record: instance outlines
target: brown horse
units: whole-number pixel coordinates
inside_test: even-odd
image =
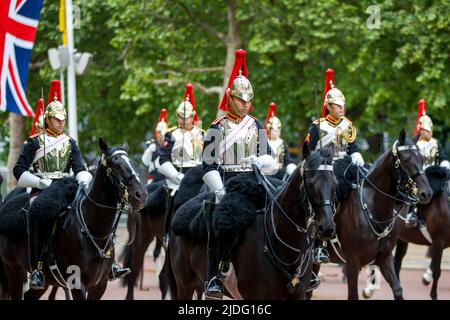
[[[147,197],[147,192],[142,186],[136,172],[131,164],[127,154],[128,146],[124,145],[110,148],[103,140],[99,138],[99,144],[102,155],[102,159],[91,185],[90,191],[85,192],[67,213],[65,219],[60,220],[51,241],[47,257],[53,256],[62,275],[71,270],[71,274],[77,275],[75,281],[70,283],[62,276],[56,281],[49,267],[49,259],[46,259],[43,270],[46,278],[46,288],[42,290],[30,290],[25,293],[25,299],[37,299],[44,294],[49,285],[58,286],[65,286],[71,289],[71,293],[74,299],[100,299],[107,287],[108,277],[114,257],[114,245],[113,240],[121,210],[129,203],[136,211],[143,206]],[[26,280],[29,265],[27,237],[24,229],[21,235],[0,235],[0,264],[3,270],[0,270],[1,293],[3,298],[22,299],[23,295],[22,287]],[[8,201],[4,203],[0,215],[5,214]],[[52,196],[52,194],[46,194],[44,190],[40,196]],[[10,199],[11,203],[18,197]],[[20,217],[21,211],[15,213]],[[58,180],[55,184],[58,188]]]
[[[314,239],[318,234],[325,239],[331,236],[335,230],[333,220],[335,195],[337,184],[331,164],[333,155],[331,149],[324,149],[310,154],[306,143],[304,149],[305,161],[298,167],[273,200],[267,205],[262,214],[257,214],[250,226],[240,233],[230,255],[229,281],[224,282],[229,295],[234,298],[255,299],[303,299],[310,283],[312,264],[311,252]],[[170,266],[170,285],[173,299],[192,299],[194,291],[203,286],[206,274],[206,239],[174,233],[176,221],[174,220],[167,262]],[[184,209],[197,202],[201,204],[201,199],[210,196],[208,192],[188,202],[177,211],[174,219],[181,216]],[[234,177],[236,182],[252,179],[250,174]],[[239,202],[242,211],[232,213],[241,216],[247,203]],[[205,223],[202,211],[196,215],[205,228]],[[232,185],[232,177],[226,187]],[[245,184],[252,188],[253,184]],[[214,214],[218,212],[216,207]]]
[[[399,275],[403,258],[406,253],[409,242],[421,245],[431,246],[431,263],[430,268],[432,271],[433,282],[430,295],[433,300],[437,299],[437,288],[438,282],[441,272],[441,262],[444,249],[450,247],[450,204],[448,200],[448,194],[446,188],[444,187],[436,191],[430,203],[423,206],[419,206],[419,210],[423,212],[424,223],[426,227],[425,236],[420,229],[422,225],[420,224],[413,228],[406,228],[403,222],[399,220],[399,238],[397,242],[395,257],[395,270],[398,277]],[[429,167],[426,171],[430,182],[433,178],[428,175]],[[424,284],[430,284],[426,282],[424,278]],[[432,242],[427,239],[428,236]]]
[[[391,253],[396,243],[398,232],[398,226],[396,222],[400,211],[406,200],[412,200],[422,203],[427,203],[432,195],[432,191],[422,169],[423,161],[414,142],[407,140],[403,129],[393,147],[376,161],[367,175],[358,185],[357,189],[351,191],[348,197],[339,202],[335,218],[337,239],[341,242],[339,246],[334,240],[336,250],[329,249],[331,262],[338,263],[345,262],[348,290],[348,299],[358,299],[358,275],[361,267],[373,263],[380,267],[381,272],[393,291],[395,299],[403,299],[402,289],[395,273],[393,258]],[[314,269],[317,273],[321,265],[314,265]],[[312,293],[307,294],[311,297]]]
[[[166,209],[166,205],[164,189],[164,178],[156,178],[147,188],[149,199],[144,208],[137,214],[131,215],[128,220],[127,226],[130,237],[128,246],[126,246],[122,254],[125,267],[130,267],[132,271],[123,278],[122,285],[127,287],[126,300],[134,300],[134,289],[139,275],[143,277],[142,270],[145,254],[151,242],[155,239],[162,240],[164,229]],[[198,194],[203,183],[201,178],[204,172],[202,166],[197,166],[186,171],[185,175],[178,191],[175,195],[173,207],[174,212],[184,203]],[[160,276],[160,287],[163,300],[167,293],[167,287],[162,276]]]

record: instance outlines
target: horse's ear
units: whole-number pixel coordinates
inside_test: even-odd
[[[106,142],[100,137],[99,140],[99,146],[102,153],[108,155],[109,148]]]
[[[122,146],[121,148],[127,152],[129,151],[129,146],[127,142],[125,142]]]
[[[418,133],[414,138],[413,142],[414,142],[415,145],[418,141],[420,137],[420,133]]]
[[[406,140],[406,135],[405,130],[403,127],[402,130],[400,132],[398,140],[399,141],[399,145],[404,145]]]
[[[308,142],[305,141],[303,145],[303,155],[304,159],[307,159],[310,154],[310,151]]]

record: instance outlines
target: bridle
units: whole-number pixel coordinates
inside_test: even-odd
[[[331,206],[334,214],[335,211],[334,200],[328,199],[322,200],[317,204],[312,202],[308,194],[305,173],[311,171],[328,171],[333,172],[333,165],[319,165],[316,169],[304,168],[305,161],[303,161],[299,169],[300,171],[301,181],[299,189],[302,200],[306,207],[306,215],[304,225],[307,227],[303,227],[294,222],[286,213],[278,201],[279,197],[290,183],[293,178],[294,174],[292,174],[289,180],[285,183],[283,188],[275,196],[271,193],[270,188],[265,187],[271,199],[270,203],[266,207],[264,219],[264,233],[265,241],[264,252],[268,255],[275,266],[291,281],[293,286],[297,285],[300,278],[304,276],[311,258],[311,250],[317,231],[316,211],[325,206]],[[306,235],[300,248],[294,247],[283,240],[277,232],[274,216],[274,206],[276,205],[281,213],[295,228],[297,232],[302,233]],[[298,254],[293,261],[289,262],[282,260],[275,251],[269,235],[268,224],[269,219],[271,222],[271,228],[276,240],[285,247]],[[293,276],[286,267],[297,266]]]
[[[110,183],[118,191],[119,199],[116,207],[101,204],[92,199],[84,188],[82,188],[83,196],[77,198],[76,211],[76,215],[81,226],[80,230],[90,241],[96,249],[100,257],[106,259],[111,258],[111,249],[114,244],[114,240],[119,221],[122,213],[129,210],[130,206],[129,199],[128,188],[124,182],[128,182],[136,176],[135,171],[128,177],[122,179],[112,167],[111,164],[111,158],[119,154],[124,154],[128,156],[126,151],[119,149],[107,155],[103,154],[100,162],[106,169],[106,175]],[[105,209],[113,210],[114,214],[115,214],[114,221],[110,230],[104,237],[96,237],[92,235],[87,226],[82,208],[82,204],[85,199],[87,199],[97,207]],[[103,248],[98,244],[96,240],[103,240],[107,238],[107,240]]]

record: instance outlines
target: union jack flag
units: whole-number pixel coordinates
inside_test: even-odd
[[[28,69],[30,58],[43,0],[0,0],[0,111],[6,111],[18,113],[24,116],[34,116],[33,111],[28,102],[26,96]]]

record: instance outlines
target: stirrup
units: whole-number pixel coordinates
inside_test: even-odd
[[[223,296],[223,284],[222,280],[218,277],[216,276],[207,282],[206,281],[205,292],[205,299],[208,300],[222,300]]]
[[[45,277],[41,269],[36,269],[34,270],[33,270],[30,276],[30,281],[29,285],[30,289],[37,290],[41,290],[45,289]]]
[[[405,227],[408,228],[413,228],[417,226],[417,223],[418,219],[416,214],[414,213],[409,213],[406,215],[405,222]]]
[[[329,263],[330,261],[329,254],[326,248],[322,247],[323,246],[319,246],[315,248],[314,248],[312,253],[313,257],[313,261],[315,265],[316,264]]]

